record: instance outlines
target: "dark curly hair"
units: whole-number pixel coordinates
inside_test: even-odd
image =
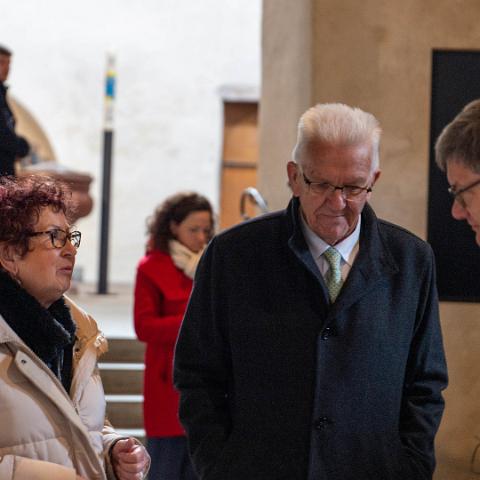
[[[0,177],[0,243],[4,243],[15,247],[19,255],[23,256],[29,251],[29,233],[32,233],[43,208],[50,207],[56,212],[63,212],[67,218],[71,217],[74,211],[69,188],[63,183],[48,177],[32,175],[18,178],[6,177]]]
[[[214,224],[212,207],[208,199],[203,196],[193,192],[181,192],[168,197],[164,202],[157,207],[152,216],[147,219],[147,232],[149,235],[149,244],[152,248],[161,250],[169,254],[168,242],[175,238],[170,229],[170,224],[172,221],[179,225],[190,213],[200,211],[206,211],[210,212],[212,236]]]

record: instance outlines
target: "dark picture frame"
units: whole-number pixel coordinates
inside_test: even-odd
[[[432,54],[431,118],[430,131],[430,148],[428,206],[428,225],[427,238],[435,253],[437,269],[437,282],[440,301],[473,302],[480,302],[480,249],[476,243],[474,233],[467,223],[453,219],[450,212],[453,201],[447,191],[448,183],[445,174],[439,170],[435,162],[434,146],[436,140],[443,129],[461,110],[469,102],[480,97],[480,51],[461,50],[434,50]]]

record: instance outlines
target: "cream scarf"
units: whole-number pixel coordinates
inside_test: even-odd
[[[176,240],[169,240],[169,251],[173,261],[176,267],[183,271],[189,278],[193,279],[195,274],[196,269],[199,261],[203,253],[204,248],[197,253],[193,252]]]

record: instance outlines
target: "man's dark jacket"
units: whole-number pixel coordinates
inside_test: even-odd
[[[14,163],[16,158],[26,156],[29,152],[30,147],[28,143],[23,137],[16,135],[15,130],[15,120],[13,114],[8,105],[6,97],[7,91],[7,87],[2,83],[0,83],[0,175],[14,175]]]
[[[175,365],[175,383],[181,394],[180,418],[187,432],[194,465],[201,478],[207,480],[431,480],[435,463],[433,442],[444,407],[441,391],[446,387],[447,377],[438,313],[433,254],[426,243],[404,229],[378,219],[368,205],[363,209],[359,253],[336,302],[329,306],[326,287],[306,244],[298,223],[298,202],[295,198],[286,211],[271,214],[230,229],[212,240],[198,268],[194,288],[177,343]]]

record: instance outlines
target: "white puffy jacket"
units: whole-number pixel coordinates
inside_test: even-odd
[[[71,310],[72,317],[77,326],[77,341],[74,347],[72,385],[69,397],[59,381],[50,370],[24,343],[0,316],[0,480],[74,480],[78,474],[89,480],[115,479],[109,456],[109,449],[119,437],[105,418],[105,401],[103,387],[97,367],[97,358],[107,350],[107,344],[94,319],[69,300],[65,299]]]

